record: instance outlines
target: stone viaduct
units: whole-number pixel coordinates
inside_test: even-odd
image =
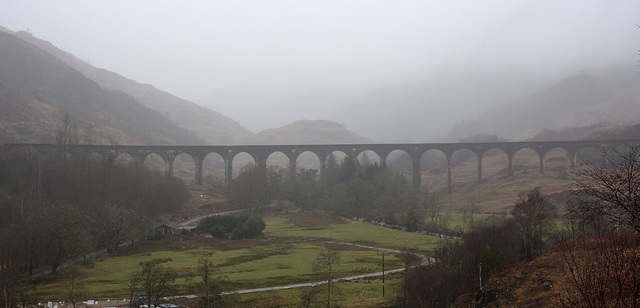
[[[195,146],[103,145],[68,145],[65,150],[72,154],[85,153],[97,153],[105,157],[109,155],[114,157],[127,152],[136,162],[143,162],[150,155],[155,153],[164,159],[167,174],[172,174],[174,159],[181,154],[188,154],[195,163],[195,182],[202,185],[203,161],[208,154],[215,153],[224,159],[226,184],[231,186],[232,176],[232,163],[235,156],[241,153],[246,153],[250,155],[257,166],[266,166],[269,155],[280,152],[287,156],[289,161],[289,172],[291,177],[296,177],[296,162],[299,155],[305,152],[310,152],[316,155],[320,162],[319,172],[321,176],[325,173],[327,157],[333,152],[338,151],[354,157],[366,151],[371,151],[378,155],[381,164],[386,164],[386,159],[391,152],[398,151],[405,152],[412,160],[412,187],[414,191],[419,192],[421,188],[421,158],[424,153],[431,150],[437,150],[445,155],[447,163],[447,188],[450,193],[452,189],[451,162],[454,153],[461,150],[468,150],[474,153],[477,158],[478,181],[482,182],[482,158],[491,150],[500,150],[507,155],[509,162],[509,175],[513,175],[513,157],[519,150],[530,149],[536,152],[539,158],[539,170],[542,175],[545,169],[544,164],[545,156],[553,149],[559,148],[565,151],[571,163],[571,167],[575,167],[577,158],[580,151],[589,147],[602,151],[603,149],[625,145],[640,145],[640,139],[627,140],[557,141],[533,142],[501,142],[479,143],[427,143],[405,144],[327,144],[315,145],[311,144],[289,145],[231,145]],[[29,153],[36,151],[44,155],[53,155],[56,149],[56,145],[48,144],[4,144],[5,147],[25,150]]]

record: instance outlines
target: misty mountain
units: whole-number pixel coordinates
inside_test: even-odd
[[[341,109],[341,106],[359,99],[362,95],[362,90],[352,82],[345,82],[330,72],[316,75],[296,67],[275,66],[260,73],[215,90],[197,101],[212,109],[217,110],[235,119],[243,118],[242,125],[255,132],[285,125],[306,118],[333,120],[330,115]]]
[[[612,124],[619,125],[634,124],[640,122],[640,75],[631,70],[610,69],[606,70],[584,72],[564,79],[554,85],[522,99],[490,109],[469,120],[458,123],[451,129],[451,139],[458,139],[475,134],[493,134],[510,139],[527,139],[544,130],[555,130],[571,127],[586,127],[596,124]]]
[[[47,52],[17,37],[5,32],[0,32],[0,104],[2,112],[0,114],[0,142],[30,142],[53,143],[58,128],[65,114],[71,115],[80,132],[79,139],[90,134],[94,143],[111,144],[202,144],[203,140],[187,130],[180,127],[159,113],[143,105],[125,92],[105,89]]]
[[[381,72],[380,76],[362,76],[361,80],[349,76],[347,68],[329,67],[321,73],[312,73],[301,69],[275,65],[259,74],[215,91],[203,100],[211,108],[222,111],[227,116],[103,69],[98,69],[49,43],[24,32],[16,32],[15,36],[38,46],[71,67],[67,73],[55,75],[61,78],[66,74],[79,73],[89,78],[82,82],[102,88],[103,94],[89,94],[69,89],[66,97],[61,94],[60,80],[50,77],[50,85],[43,80],[16,81],[20,74],[9,74],[10,70],[26,70],[25,75],[37,75],[39,68],[31,67],[16,68],[13,60],[6,60],[0,85],[3,109],[3,140],[52,140],[57,125],[65,112],[83,114],[75,117],[86,127],[94,124],[100,126],[102,142],[137,143],[202,143],[191,131],[195,132],[208,144],[334,143],[373,142],[365,136],[379,142],[415,142],[456,141],[471,135],[487,134],[509,139],[526,139],[544,130],[588,126],[595,123],[616,124],[637,123],[640,118],[640,84],[637,72],[616,70],[585,72],[554,83],[549,79],[515,69],[511,70],[452,69],[419,73],[399,79]],[[111,126],[104,118],[109,118],[114,122],[120,121],[121,117],[101,116],[101,112],[87,111],[96,102],[116,108],[118,104],[103,102],[111,99],[149,107],[144,111],[120,112],[126,117],[148,112],[150,117],[160,116],[173,122],[160,129],[127,129],[127,125]],[[265,130],[255,135],[233,120],[240,115],[249,127],[280,127]],[[181,131],[172,137],[149,137],[169,126]],[[135,116],[128,122],[142,124],[144,117]],[[301,118],[325,119],[329,121],[297,121]],[[330,123],[324,128],[315,122]],[[91,103],[79,104],[76,100],[83,100]],[[11,32],[0,27],[0,31]],[[293,123],[284,127],[282,123]],[[27,138],[31,134],[38,137]]]
[[[234,144],[252,133],[231,119],[217,112],[180,98],[147,84],[142,84],[124,77],[116,73],[103,69],[97,68],[65,51],[61,50],[49,42],[39,39],[24,31],[15,32],[15,35],[45,50],[63,62],[80,72],[85,76],[99,84],[103,88],[122,91],[131,96],[136,100],[166,117],[180,126],[196,133],[209,144]],[[9,31],[1,29],[0,31]]]
[[[65,113],[72,115],[83,135],[91,127],[95,143],[142,144],[195,144],[210,143],[216,144],[333,143],[371,143],[372,141],[347,130],[341,125],[327,121],[299,121],[289,125],[253,134],[232,120],[216,112],[179,98],[148,85],[141,84],[104,69],[98,69],[49,43],[24,32],[13,33],[5,28],[0,27],[2,53],[0,57],[0,100],[3,112],[0,116],[0,142],[36,142],[55,143],[55,134]],[[198,130],[200,137],[173,122],[185,123],[184,127],[189,127]]]
[[[455,141],[447,137],[449,131],[456,122],[474,116],[490,107],[516,99],[533,92],[546,81],[542,78],[526,72],[497,70],[457,69],[452,68],[446,70],[426,72],[404,81],[387,84],[370,90],[359,102],[344,107],[340,114],[354,117],[350,120],[340,119],[340,122],[346,122],[348,126],[356,131],[360,128],[372,133],[367,135],[377,140],[388,142],[418,142]]]
[[[265,130],[245,139],[243,143],[250,144],[327,144],[332,143],[343,144],[374,143],[373,141],[348,130],[342,125],[330,121],[322,120],[300,120],[285,126],[277,128]]]
[[[520,68],[452,68],[419,73],[401,79],[381,73],[377,78],[362,76],[362,80],[345,78],[346,71],[335,67],[318,74],[301,71],[295,68],[277,66],[212,93],[202,101],[212,108],[220,108],[231,117],[251,119],[248,125],[273,127],[292,122],[300,118],[319,118],[342,124],[350,130],[379,142],[424,142],[457,141],[471,135],[486,134],[508,139],[528,138],[545,129],[588,126],[595,123],[626,124],[640,120],[638,109],[639,75],[633,69],[589,71],[565,77],[556,72],[545,77]]]
[[[301,118],[320,118],[343,124],[352,131],[379,142],[425,142],[442,141],[455,123],[477,115],[489,106],[500,105],[534,93],[548,80],[521,71],[456,69],[417,73],[402,78],[382,72],[378,75],[350,78],[348,68],[333,67],[327,68],[321,73],[305,72],[296,68],[278,66],[224,88],[214,91],[208,96],[202,99],[202,103],[233,117],[251,118],[252,124],[241,123],[250,128],[255,122],[254,129],[260,126],[272,127],[292,122]]]

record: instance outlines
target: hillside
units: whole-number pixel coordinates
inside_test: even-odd
[[[504,271],[492,277],[475,296],[483,302],[484,307],[520,307],[526,304],[537,303],[534,307],[554,307],[558,304],[556,298],[566,290],[568,281],[564,274],[566,265],[559,247],[555,247],[554,249],[550,249],[531,262],[511,267]],[[461,298],[460,301],[470,303],[470,298]],[[459,306],[464,305],[460,302]]]
[[[496,134],[507,139],[527,139],[545,129],[558,130],[567,127],[582,127],[598,124],[622,125],[639,123],[640,117],[640,78],[635,71],[611,69],[600,71],[589,71],[569,77],[546,89],[540,91],[530,96],[487,111],[475,118],[455,125],[451,131],[452,138],[463,138],[469,135],[481,133],[488,134]]]
[[[320,120],[301,120],[282,127],[265,130],[253,136],[247,138],[242,141],[247,144],[322,144],[333,143],[342,144],[365,143],[373,143],[373,141],[348,130],[342,125],[330,121]]]
[[[598,140],[631,139],[636,139],[640,138],[640,124],[619,125],[601,124],[595,124],[593,125],[578,127],[567,127],[556,130],[545,129],[533,137],[528,139],[531,141],[552,141],[575,140]]]
[[[49,42],[39,39],[24,31],[15,32],[16,36],[45,50],[63,62],[80,72],[85,76],[99,84],[102,88],[123,91],[147,107],[156,111],[180,126],[196,133],[209,144],[234,144],[252,133],[231,119],[217,112],[180,98],[147,84],[142,84],[113,72],[95,67],[58,48]],[[0,31],[9,31],[1,27]]]
[[[638,292],[638,268],[637,263],[640,253],[636,235],[614,236],[582,238],[565,241],[548,249],[532,261],[513,266],[491,277],[474,296],[477,307],[631,307],[637,302]],[[468,294],[459,298],[456,307],[462,307],[471,304],[472,300]]]
[[[315,121],[302,120],[283,127],[267,130],[254,135],[233,121],[216,112],[178,98],[148,85],[143,85],[106,70],[97,69],[48,43],[23,32],[18,35],[48,49],[43,50],[11,34],[0,31],[2,46],[0,92],[4,112],[1,116],[2,142],[32,142],[53,143],[58,125],[66,112],[72,115],[81,129],[92,127],[94,142],[102,143],[137,144],[254,144],[371,143],[369,139],[358,135],[333,122],[319,120]],[[173,122],[182,123],[193,130],[190,132]]]
[[[30,142],[51,143],[55,142],[55,133],[65,113],[71,115],[80,130],[91,130],[93,142],[107,144],[200,144],[204,142],[185,129],[180,127],[159,113],[141,104],[128,94],[120,91],[106,90],[74,69],[43,50],[25,41],[5,32],[0,32],[0,104],[2,111],[0,115],[0,142]]]

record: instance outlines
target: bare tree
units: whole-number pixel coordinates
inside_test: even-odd
[[[632,145],[619,149],[603,149],[603,162],[588,161],[572,173],[574,179],[577,197],[569,203],[570,217],[573,221],[571,233],[563,238],[559,248],[564,260],[564,273],[569,283],[564,294],[558,299],[558,304],[564,307],[640,307],[640,145]]]
[[[136,297],[137,291],[140,286],[140,281],[139,272],[132,272],[129,277],[129,279],[126,284],[127,287],[130,293],[129,300],[129,307],[139,307],[140,303],[138,302]]]
[[[269,171],[266,167],[252,164],[246,164],[241,170],[239,175],[234,181],[231,191],[232,196],[235,202],[242,204],[245,209],[251,209],[257,206],[268,204],[272,201],[270,193],[270,190],[273,183],[269,183],[267,175]],[[275,179],[273,176],[271,180]]]
[[[443,204],[439,202],[437,194],[433,193],[430,193],[425,196],[423,203],[427,219],[426,228],[429,231],[439,233],[445,233],[448,228],[448,218],[446,215],[442,215]]]
[[[340,255],[338,250],[329,246],[325,246],[327,247],[322,248],[314,260],[312,269],[315,272],[321,273],[324,277],[324,281],[326,281],[327,287],[327,307],[330,307],[331,295],[332,290],[336,288],[333,282],[333,275],[336,267],[340,262]]]
[[[77,303],[83,299],[84,295],[84,285],[76,278],[78,277],[74,277],[67,281],[63,285],[63,298],[65,302],[72,305],[73,308],[77,308]]]
[[[120,245],[128,240],[138,239],[140,237],[137,231],[145,225],[145,221],[133,209],[129,208],[112,206],[109,205],[104,207],[94,219],[92,223],[94,231],[94,239],[99,247],[104,247],[109,252],[116,251]]]
[[[213,277],[213,273],[217,270],[216,269],[213,263],[210,259],[212,255],[208,254],[209,255],[203,255],[198,262],[197,275],[201,278],[201,282],[197,285],[198,291],[201,295],[198,302],[198,307],[205,308],[209,308],[220,307],[224,304],[222,296],[223,286],[223,281]]]
[[[518,199],[511,213],[520,230],[523,241],[525,255],[529,260],[533,260],[538,251],[541,250],[543,235],[546,230],[547,224],[555,214],[556,210],[554,206],[542,194],[539,187],[536,188],[528,192],[519,194]]]
[[[71,115],[65,112],[62,122],[58,127],[56,137],[56,146],[57,144],[56,154],[60,160],[64,162],[67,156],[67,146],[77,144],[78,137],[77,136],[77,129],[75,121]]]
[[[32,281],[28,280],[22,280],[16,284],[19,302],[22,307],[28,307],[33,304],[37,303],[38,296],[36,286]]]
[[[59,204],[47,204],[40,210],[38,220],[39,225],[42,230],[43,249],[47,258],[51,265],[52,272],[57,273],[58,268],[63,261],[76,256],[82,254],[86,244],[87,234],[84,215],[74,204],[61,203]]]
[[[147,301],[150,307],[152,304],[156,306],[160,304],[160,301],[171,288],[171,283],[175,282],[176,272],[170,267],[166,268],[156,261],[153,260],[148,262],[140,262],[141,270],[133,273],[130,280],[130,289],[136,285],[146,292]]]
[[[640,233],[640,145],[632,145],[623,149],[603,149],[604,162],[600,163],[588,161],[572,174],[575,184],[577,195],[583,197],[582,210],[586,212],[595,213],[605,216],[619,224],[627,226]]]
[[[611,229],[609,225],[605,230],[598,230],[598,236],[587,238],[581,238],[565,241],[558,246],[564,262],[563,273],[568,282],[567,287],[562,289],[563,293],[558,297],[558,305],[564,307],[640,307],[640,239],[637,235],[627,233],[619,234],[619,230]]]
[[[316,286],[314,286],[302,291],[300,294],[301,304],[300,302],[300,307],[306,308],[310,307],[313,302],[314,302],[316,297],[321,291],[320,287]]]

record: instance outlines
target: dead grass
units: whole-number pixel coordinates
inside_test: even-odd
[[[483,285],[483,294],[491,294],[497,299],[487,307],[518,307],[528,304],[536,303],[535,307],[556,307],[558,296],[567,294],[569,288],[569,282],[565,274],[568,270],[568,265],[564,258],[561,245],[557,245],[547,250],[533,261],[508,268],[499,274],[492,276],[490,280]],[[602,249],[603,241],[608,242],[606,238],[576,239],[567,245],[575,250],[578,261],[589,254],[597,254],[599,249]],[[471,295],[467,295],[458,299],[459,307],[471,302]],[[628,250],[633,251],[633,247],[629,246]]]
[[[459,164],[452,166],[452,194],[447,193],[447,179],[446,168],[441,167],[428,170],[422,173],[423,191],[428,191],[436,193],[445,210],[459,212],[472,211],[486,213],[503,213],[509,210],[515,202],[519,193],[531,190],[536,187],[540,187],[543,194],[548,195],[556,195],[567,191],[572,182],[567,175],[571,164],[563,151],[552,151],[545,160],[545,174],[539,174],[539,162],[537,154],[526,151],[522,153],[518,153],[514,159],[514,176],[509,176],[508,171],[508,159],[505,154],[483,157],[483,178],[479,184],[478,179],[477,159],[473,158]],[[564,208],[563,200],[558,200],[557,205],[560,209]]]
[[[540,307],[552,307],[554,303],[554,299],[560,294],[562,285],[566,283],[563,272],[563,262],[561,253],[551,251],[546,253],[529,263],[511,268],[491,278],[490,281],[482,288],[487,292],[494,292],[498,298],[490,307],[517,307],[527,303],[540,302]]]

